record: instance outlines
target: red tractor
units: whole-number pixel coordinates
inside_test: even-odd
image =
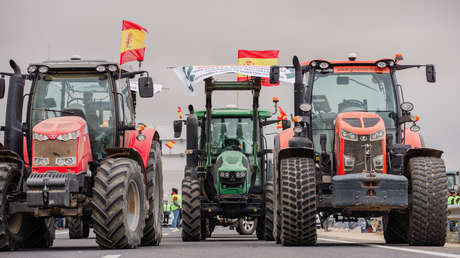
[[[356,221],[361,217],[366,218],[383,216],[384,236],[387,243],[407,243],[411,245],[426,245],[441,246],[445,244],[446,230],[447,181],[444,162],[441,158],[442,151],[425,147],[416,122],[419,118],[411,113],[414,104],[404,101],[401,87],[396,80],[396,71],[417,67],[426,67],[427,82],[435,82],[434,65],[401,65],[402,56],[398,55],[393,59],[382,59],[370,61],[358,61],[355,56],[350,56],[348,61],[314,60],[301,64],[295,56],[292,67],[271,67],[270,80],[275,84],[279,79],[280,74],[295,74],[294,94],[295,126],[282,132],[274,138],[274,182],[275,187],[274,202],[274,238],[283,245],[314,245],[317,239],[316,226],[316,215],[323,221],[333,215],[337,221]]]
[[[147,74],[138,81],[138,94],[144,98],[153,96],[153,83],[146,71],[128,72],[120,68],[117,64],[99,60],[85,60],[76,57],[63,61],[49,61],[29,65],[27,74],[22,74],[19,67],[13,60],[9,62],[15,73],[0,73],[0,99],[5,95],[5,76],[10,76],[6,112],[6,123],[2,128],[5,138],[4,145],[0,149],[0,250],[11,250],[22,247],[35,248],[48,248],[54,243],[55,217],[68,217],[71,238],[88,237],[90,223],[93,227],[97,243],[104,248],[134,248],[140,245],[158,245],[162,237],[162,199],[163,195],[160,138],[157,130],[135,123],[135,103],[136,93],[128,82],[137,75]],[[23,98],[28,97],[26,117],[23,121]],[[30,92],[24,96],[25,80],[31,81]]]

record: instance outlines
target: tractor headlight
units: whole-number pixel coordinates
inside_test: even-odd
[[[50,161],[49,158],[43,157],[33,157],[33,165],[36,166],[44,166],[49,165]]]
[[[69,133],[59,135],[57,138],[57,139],[62,141],[75,140],[80,136],[80,132],[78,129],[77,131]]]
[[[383,168],[384,158],[383,160],[383,155],[378,155],[373,158],[373,164],[375,169],[378,170],[382,170]]]
[[[346,140],[353,141],[358,141],[358,137],[357,134],[347,131],[343,129],[341,129],[341,133],[342,137]]]
[[[344,156],[344,165],[345,171],[349,171],[353,169],[355,162],[355,158],[351,156],[345,155]]]
[[[56,158],[56,165],[59,166],[71,166],[76,165],[76,158],[74,157],[66,157],[62,158]]]
[[[220,172],[220,176],[223,178],[229,178],[230,177],[230,173],[228,172]]]
[[[319,62],[319,67],[322,69],[327,69],[329,67],[329,63],[325,62],[321,62],[320,64]]]
[[[370,135],[370,141],[374,141],[381,140],[384,138],[385,134],[384,129],[381,130],[376,132],[375,132]]]
[[[33,139],[38,141],[42,141],[49,140],[48,136],[47,136],[43,134],[33,133]]]
[[[414,106],[411,102],[403,102],[400,106],[401,110],[408,112],[413,110]]]
[[[382,68],[388,67],[387,66],[388,64],[384,61],[380,61],[376,63],[377,67]]]
[[[239,171],[241,172],[236,172],[235,176],[237,177],[235,178],[244,178],[246,176],[246,172],[244,171]]]

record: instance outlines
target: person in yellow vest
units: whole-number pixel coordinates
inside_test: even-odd
[[[448,201],[448,205],[454,205],[459,204],[458,202],[460,198],[455,191],[451,191],[453,192],[449,192]],[[450,220],[449,223],[449,230],[452,232],[454,232],[456,227],[456,222]]]
[[[165,225],[169,225],[169,219],[171,212],[171,208],[169,204],[168,200],[164,200],[163,203],[164,201],[163,208],[164,217],[163,224]]]
[[[180,221],[179,219],[180,215],[180,211],[182,207],[181,200],[181,195],[178,194],[178,190],[176,188],[172,188],[171,197],[171,202],[170,206],[174,217],[172,223],[171,228],[173,228],[173,232],[175,231],[179,231],[178,226],[179,228]]]

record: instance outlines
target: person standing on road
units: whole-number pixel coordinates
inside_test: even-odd
[[[449,192],[448,201],[448,205],[452,205],[456,204],[455,201],[456,192]],[[455,226],[456,222],[452,220],[449,220],[449,228],[450,232],[454,232],[455,230]]]
[[[163,209],[164,217],[163,224],[165,225],[169,225],[169,219],[171,212],[171,206],[169,204],[168,200],[164,200]]]
[[[178,231],[179,220],[181,205],[181,195],[178,194],[178,190],[176,188],[172,188],[171,199],[171,205],[170,203],[172,213],[174,217],[172,223],[171,228],[173,228],[173,231]]]

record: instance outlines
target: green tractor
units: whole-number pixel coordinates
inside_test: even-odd
[[[273,187],[271,165],[268,161],[268,154],[272,151],[267,149],[265,137],[262,132],[263,126],[279,122],[276,120],[268,120],[273,114],[269,111],[259,109],[259,95],[261,88],[261,79],[257,77],[247,82],[233,82],[215,81],[211,78],[205,78],[206,110],[194,111],[193,106],[189,106],[189,114],[186,120],[174,120],[174,126],[175,138],[180,137],[183,123],[186,123],[186,154],[187,158],[184,178],[182,182],[182,241],[197,241],[204,240],[210,236],[215,226],[224,220],[246,218],[257,221],[256,230],[258,239],[272,240],[272,216],[264,216],[273,214],[273,204],[272,199]],[[212,92],[217,91],[243,91],[251,91],[253,98],[252,109],[228,108],[212,108]]]

